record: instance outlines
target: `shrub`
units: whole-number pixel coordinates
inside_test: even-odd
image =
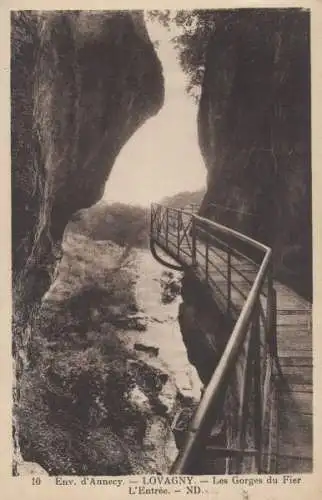
[[[80,232],[95,240],[109,240],[121,246],[141,247],[146,247],[148,243],[148,210],[139,206],[128,205],[120,203],[116,203],[108,205],[104,203],[100,203],[89,209],[81,211],[75,214],[69,227],[76,231]]]

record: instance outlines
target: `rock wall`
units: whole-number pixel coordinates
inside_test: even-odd
[[[207,190],[200,209],[200,214],[247,234],[273,247],[275,276],[310,300],[312,296],[311,172],[310,160],[310,86],[309,25],[309,13],[299,10],[263,10],[253,9],[232,12],[229,20],[227,14],[216,13],[216,20],[208,43],[198,116],[199,142],[208,173]],[[217,364],[232,327],[207,298],[204,290],[186,273],[184,278],[179,316],[181,330],[191,363],[195,365],[203,382],[207,384]],[[223,420],[229,431],[237,427],[229,421],[237,414],[232,397],[232,411],[220,410],[226,414]],[[232,395],[238,386],[238,365],[231,386]],[[221,446],[227,444],[224,425],[218,433],[218,439],[223,439]],[[203,461],[198,456],[199,467],[205,472]]]
[[[231,324],[214,304],[210,294],[189,272],[186,272],[182,281],[182,295],[183,301],[180,305],[179,310],[179,322],[182,334],[183,340],[186,346],[189,360],[196,368],[200,378],[205,386],[208,384],[222,353],[230,332]]]
[[[12,12],[11,37],[11,85],[12,191],[12,258],[13,280],[13,353],[16,364],[16,385],[14,391],[14,443],[19,461],[19,435],[16,417],[21,395],[25,398],[27,413],[32,405],[32,395],[36,387],[21,386],[24,368],[28,368],[28,347],[41,299],[49,288],[54,279],[61,254],[60,243],[67,222],[76,210],[90,206],[102,197],[105,184],[119,151],[132,134],[150,117],[157,113],[163,104],[164,94],[162,68],[146,30],[142,12],[23,11]],[[40,370],[44,359],[41,355],[34,370]]]
[[[12,116],[12,225],[13,268],[16,296],[20,315],[26,303],[33,303],[39,299],[52,281],[51,264],[55,261],[54,248],[72,214],[80,208],[91,206],[102,196],[104,186],[117,155],[123,145],[142,123],[160,109],[164,96],[162,69],[146,30],[142,12],[66,12],[62,11],[44,12],[28,11],[12,13],[12,54],[11,58]]]
[[[309,13],[298,9],[276,10],[262,10],[255,9],[242,11],[230,22],[220,22],[220,15],[209,42],[206,58],[199,112],[199,138],[201,150],[208,172],[208,188],[200,213],[248,234],[273,247],[275,259],[275,271],[278,278],[308,298],[312,297],[311,218],[310,122],[310,67],[309,44]]]

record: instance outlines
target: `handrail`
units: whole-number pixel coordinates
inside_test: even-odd
[[[258,242],[258,241],[235,230],[223,225],[216,222],[197,215],[192,215],[195,219],[200,221],[211,227],[221,231],[225,234],[237,237],[239,239],[244,242],[249,244],[262,251],[267,252],[270,248],[262,243]]]
[[[265,274],[270,262],[271,254],[271,249],[268,249],[254,283],[239,317],[218,364],[210,381],[206,388],[202,399],[188,431],[188,436],[184,447],[180,450],[176,461],[171,471],[172,473],[179,474],[188,466],[195,448],[204,423],[219,394],[220,389],[226,375],[230,367],[237,357],[239,348],[246,335],[250,320],[252,311],[258,297],[258,293],[262,285],[265,278]]]
[[[248,236],[233,229],[211,220],[196,214],[193,214],[184,210],[173,207],[167,207],[166,210],[171,211],[182,213],[215,229],[227,235],[234,236],[236,237],[245,243],[248,243],[256,248],[265,252],[269,250],[269,247]],[[156,203],[152,205],[164,208],[161,204]]]
[[[167,210],[171,212],[172,211],[179,213],[180,213],[190,216],[188,217],[196,216],[195,214],[191,214],[193,213],[183,209],[181,209],[174,207],[166,207],[166,211]],[[153,206],[156,206],[161,208],[165,208],[162,204],[157,203],[153,203],[152,207]],[[207,220],[206,218],[205,220]]]

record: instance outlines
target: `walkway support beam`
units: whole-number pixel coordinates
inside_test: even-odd
[[[150,249],[153,256],[159,263],[168,268],[178,271],[182,272],[184,271],[184,267],[179,265],[176,265],[166,261],[159,256],[156,251],[155,243],[151,238],[150,240]]]

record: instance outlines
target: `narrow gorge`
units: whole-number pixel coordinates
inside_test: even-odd
[[[172,421],[180,409],[196,404],[200,396],[201,384],[193,367],[189,364],[176,319],[177,299],[162,303],[162,268],[154,262],[147,248],[147,213],[139,211],[136,219],[131,208],[104,210],[106,205],[95,205],[102,195],[113,165],[122,147],[142,124],[160,110],[164,99],[164,85],[161,65],[146,30],[142,12],[31,12],[12,12],[12,141],[13,275],[13,355],[15,364],[14,411],[14,448],[13,473],[20,475],[31,473],[107,475],[156,472],[167,472],[177,453],[175,437],[171,429]],[[104,221],[98,219],[102,210]]]
[[[12,294],[13,295],[12,353],[15,365],[15,386],[13,392],[13,475],[25,475],[33,471],[52,475],[123,475],[168,472],[176,457],[183,435],[175,429],[180,416],[185,427],[207,384],[226,344],[231,326],[219,311],[207,302],[208,298],[188,272],[168,272],[154,260],[149,250],[149,200],[182,208],[190,203],[200,204],[199,214],[227,225],[274,248],[274,277],[312,301],[311,168],[310,168],[310,62],[309,62],[309,16],[303,9],[242,9],[242,10],[176,12],[178,59],[187,73],[186,83],[196,110],[195,125],[198,137],[187,134],[187,143],[194,143],[196,156],[190,156],[191,163],[199,161],[199,153],[204,163],[205,186],[197,185],[200,173],[188,171],[195,168],[189,161],[188,149],[162,168],[162,149],[156,148],[159,171],[150,170],[161,190],[161,178],[172,172],[178,182],[162,199],[144,181],[147,169],[155,168],[134,158],[115,184],[119,158],[139,132],[154,130],[153,140],[158,144],[157,119],[166,108],[167,76],[147,28],[147,14],[140,11],[14,11],[11,18]],[[137,179],[146,198],[142,207],[132,202],[135,191],[133,169],[144,171],[143,179]],[[152,12],[149,16],[171,27],[168,14]],[[174,147],[178,133],[168,124]],[[112,185],[118,185],[118,200],[113,200]],[[137,152],[149,147],[146,135]],[[178,81],[174,101],[181,91]]]

